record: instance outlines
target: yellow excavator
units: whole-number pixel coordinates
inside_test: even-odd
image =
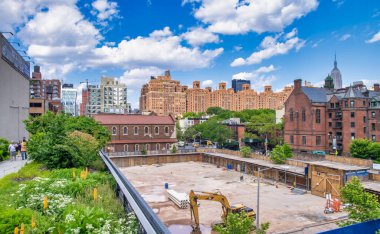
[[[193,231],[194,232],[200,232],[199,220],[198,201],[198,200],[215,201],[221,203],[223,212],[222,217],[223,221],[225,222],[227,217],[229,213],[240,213],[244,211],[247,215],[249,217],[255,220],[256,216],[256,215],[252,208],[250,208],[241,204],[238,204],[230,206],[228,199],[223,195],[219,192],[215,193],[207,192],[194,192],[192,189],[189,194],[189,199],[191,214],[191,219],[192,221],[194,217],[195,224],[192,225]]]

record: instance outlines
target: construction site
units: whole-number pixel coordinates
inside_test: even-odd
[[[370,168],[366,166],[350,165],[338,162],[314,161],[307,165],[299,162],[285,165],[276,165],[262,159],[244,158],[222,154],[195,153],[187,155],[172,155],[124,157],[116,157],[112,159],[153,210],[172,233],[190,233],[195,222],[190,206],[181,207],[182,203],[175,202],[170,191],[174,191],[187,197],[192,190],[196,193],[211,193],[224,195],[230,204],[240,204],[257,212],[257,170],[267,169],[261,174],[260,193],[260,208],[259,213],[260,223],[270,222],[268,233],[317,233],[338,227],[336,222],[346,218],[347,214],[341,210],[337,211],[326,212],[326,194],[333,198],[337,197],[339,188],[349,176],[361,176],[362,171]],[[212,225],[222,221],[224,205],[216,200],[206,196],[204,200],[198,199],[199,226],[202,233],[212,233]]]

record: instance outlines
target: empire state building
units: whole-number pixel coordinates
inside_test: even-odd
[[[339,89],[342,88],[342,76],[340,71],[337,66],[336,55],[335,56],[334,67],[331,72],[330,76],[333,78],[334,87],[335,89]]]

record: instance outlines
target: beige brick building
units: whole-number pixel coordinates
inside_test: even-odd
[[[280,92],[273,92],[272,87],[268,85],[264,87],[264,92],[258,93],[251,89],[249,84],[243,84],[243,90],[236,93],[232,88],[227,89],[227,84],[224,82],[219,83],[219,89],[213,91],[210,86],[203,89],[200,86],[200,81],[194,81],[192,88],[188,89],[187,86],[181,86],[179,81],[172,80],[169,72],[166,72],[164,76],[152,77],[150,81],[141,88],[140,107],[141,111],[145,111],[154,112],[159,115],[166,115],[173,114],[178,115],[187,112],[204,112],[210,107],[220,107],[224,109],[235,111],[240,111],[246,109],[279,109],[283,107],[285,101],[292,91],[293,87],[286,87]]]

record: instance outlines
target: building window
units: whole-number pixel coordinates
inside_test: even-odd
[[[128,144],[125,144],[124,147],[124,152],[128,152]]]
[[[345,108],[348,108],[348,101],[345,101]]]
[[[355,122],[351,122],[351,128],[354,128],[355,126]]]
[[[145,148],[148,152],[150,150],[149,145],[150,144],[146,144],[145,147]]]
[[[372,141],[375,142],[376,140],[376,135],[372,135]]]
[[[156,150],[160,150],[160,144],[158,142],[156,145]]]
[[[332,139],[332,132],[329,132],[328,134],[328,138],[331,139]]]
[[[363,105],[365,108],[366,104],[366,103],[363,99]]]
[[[334,108],[334,103],[330,103],[330,108]]]
[[[330,113],[328,114],[329,118],[332,118],[332,113]]]
[[[158,135],[159,133],[159,127],[157,125],[155,128],[155,134]]]
[[[355,138],[355,133],[351,133],[351,139],[354,140]]]
[[[375,123],[372,123],[371,125],[372,131],[375,131],[376,129]]]
[[[305,122],[306,120],[306,116],[305,109],[302,109],[302,121]]]
[[[137,144],[135,144],[135,152],[138,152],[139,150],[139,145]]]
[[[351,112],[351,118],[354,118],[355,116],[355,112]]]
[[[292,135],[290,135],[290,143],[293,144],[294,144],[294,136]]]
[[[355,101],[353,100],[350,101],[350,106],[351,108],[355,106],[354,103],[355,105]]]
[[[128,127],[124,127],[123,130],[123,135],[128,135]]]
[[[112,135],[117,135],[117,129],[114,125],[112,128]]]
[[[170,148],[170,144],[168,142],[166,145],[166,149],[169,150]]]
[[[290,121],[293,121],[294,116],[293,109],[290,109]]]
[[[149,134],[149,128],[148,127],[144,127],[144,134]]]
[[[134,135],[138,135],[139,133],[139,127],[135,126],[134,129]]]
[[[317,109],[316,112],[316,123],[320,123],[321,122],[320,113],[320,109]]]
[[[363,123],[366,123],[366,116],[363,116]]]
[[[328,123],[329,127],[332,127],[332,122],[330,122]]]
[[[306,136],[302,136],[302,144],[305,145],[306,145]]]
[[[169,134],[169,127],[166,126],[165,129],[165,134]]]
[[[336,108],[340,108],[340,103],[338,102],[336,103],[335,104]]]
[[[374,117],[376,116],[374,111],[372,111],[371,114],[372,118],[376,118]]]
[[[316,136],[316,145],[319,145],[317,146],[321,145],[321,136]]]

